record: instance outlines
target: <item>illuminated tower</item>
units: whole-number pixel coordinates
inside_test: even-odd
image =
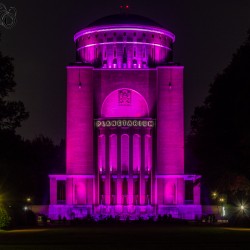
[[[49,217],[56,219],[60,216],[71,219],[75,217],[83,217],[89,214],[96,217],[102,216],[120,216],[122,220],[128,216],[132,219],[166,214],[170,214],[174,217],[193,219],[201,214],[199,180],[201,176],[191,175],[185,175],[184,170],[183,71],[184,67],[173,63],[173,45],[175,36],[160,25],[149,19],[141,16],[123,13],[102,18],[92,23],[74,35],[77,53],[77,61],[67,67],[67,124],[66,147],[66,175],[50,175],[50,206]]]

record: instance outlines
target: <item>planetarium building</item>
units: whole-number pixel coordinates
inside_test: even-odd
[[[79,218],[91,215],[98,219],[107,216],[136,219],[140,217],[147,218],[153,216],[170,214],[177,218],[193,219],[201,216],[200,195],[200,176],[184,173],[184,142],[183,67],[173,63],[173,44],[175,40],[175,35],[157,23],[145,17],[125,13],[101,18],[75,34],[74,39],[76,46],[77,59],[75,63],[67,66],[67,103],[66,148],[66,174],[50,175],[50,198],[49,215],[53,220],[63,216],[68,219]]]

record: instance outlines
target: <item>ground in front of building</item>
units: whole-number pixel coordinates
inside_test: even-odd
[[[35,250],[46,249],[92,249],[107,249],[111,250],[116,249],[122,250],[145,249],[216,249],[249,249],[250,237],[250,228],[234,228],[226,227],[204,226],[182,225],[153,225],[131,224],[127,224],[111,225],[110,224],[96,225],[89,225],[78,227],[73,226],[52,228],[48,228],[42,227],[34,229],[26,229],[6,231],[0,231],[0,249],[16,249],[20,250],[25,249],[31,249]]]

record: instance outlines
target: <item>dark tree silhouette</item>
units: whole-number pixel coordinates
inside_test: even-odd
[[[18,127],[20,127],[23,120],[27,119],[29,115],[26,111],[24,105],[21,101],[11,101],[9,96],[14,90],[16,83],[14,80],[14,72],[13,59],[8,56],[3,56],[0,51],[0,128],[1,130],[5,129],[14,130]]]
[[[211,190],[221,187],[226,192],[240,190],[247,193],[250,189],[246,186],[247,181],[244,181],[244,187],[238,187],[241,182],[236,181],[243,178],[250,178],[250,30],[245,42],[233,56],[231,61],[221,74],[217,75],[214,81],[210,86],[209,93],[202,106],[196,107],[191,120],[191,132],[188,138],[187,146],[191,148],[194,154],[199,161],[200,167],[205,183],[210,185]],[[237,187],[233,188],[234,182]]]
[[[16,128],[20,127],[22,122],[30,116],[26,111],[24,105],[21,101],[14,101],[10,100],[10,94],[14,92],[16,84],[14,80],[14,72],[13,59],[7,56],[3,56],[0,51],[0,193],[5,201],[11,203],[20,201],[21,203],[25,201],[25,197],[31,196],[34,203],[48,203],[48,195],[49,181],[48,174],[50,173],[63,171],[65,162],[64,161],[65,143],[62,141],[60,145],[54,145],[52,140],[42,135],[32,140],[24,140],[21,136],[16,134]]]

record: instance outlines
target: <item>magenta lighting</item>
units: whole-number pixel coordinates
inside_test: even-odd
[[[149,19],[141,16],[123,13],[118,15],[107,16],[96,21],[77,33],[74,38],[76,45],[77,58],[74,64],[67,66],[67,122],[66,145],[66,173],[62,175],[50,175],[50,197],[49,218],[56,219],[66,217],[67,219],[82,218],[90,215],[98,219],[108,216],[133,219],[155,217],[159,215],[171,215],[176,218],[191,219],[199,218],[201,214],[200,195],[200,176],[184,174],[184,146],[183,67],[172,62],[173,54],[172,48],[175,36],[160,25]]]

